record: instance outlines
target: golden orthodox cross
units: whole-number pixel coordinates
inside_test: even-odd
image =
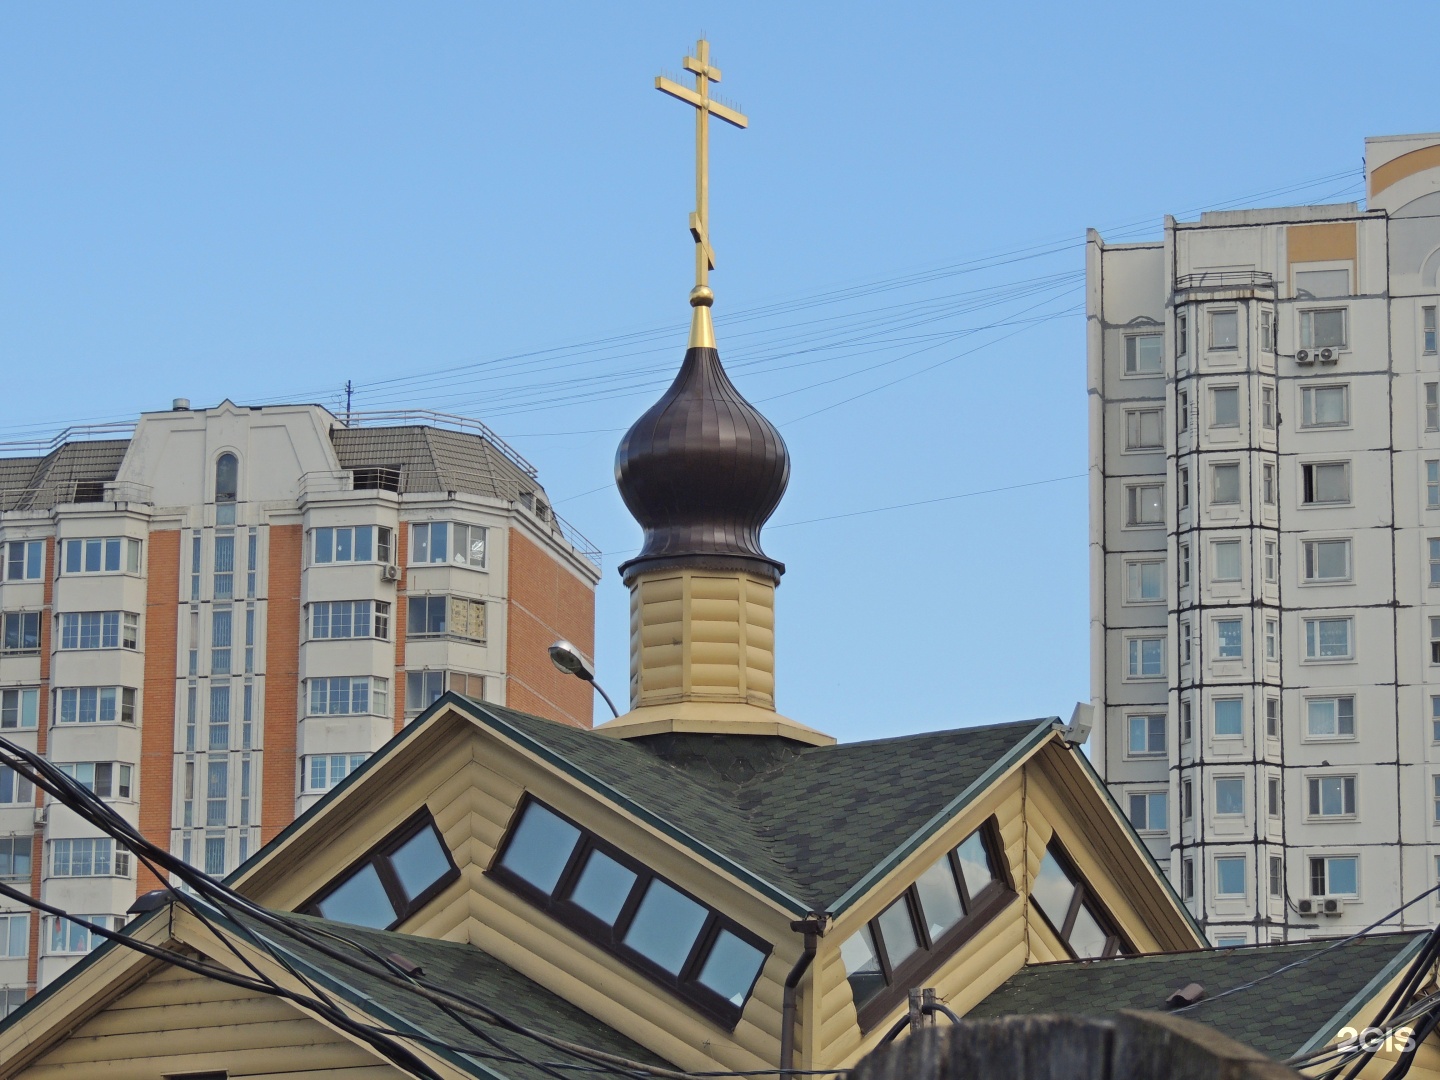
[[[710,98],[710,84],[721,81],[721,70],[710,63],[708,41],[703,38],[697,42],[696,56],[687,56],[683,62],[684,68],[696,76],[696,87],[692,90],[664,77],[655,77],[656,88],[696,108],[696,210],[689,215],[690,230],[696,244],[696,288],[708,286],[708,271],[716,266],[708,232],[708,197],[709,117],[713,115],[739,128],[748,127],[748,117]]]

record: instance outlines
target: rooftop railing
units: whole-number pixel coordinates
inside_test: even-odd
[[[25,440],[0,441],[0,457],[23,456],[46,456],[69,442],[103,439],[122,439],[131,437],[135,428],[135,421],[97,424],[71,425],[51,437]]]
[[[1262,271],[1204,271],[1179,276],[1176,280],[1176,290],[1241,288],[1250,287],[1274,287],[1274,278],[1271,273]]]

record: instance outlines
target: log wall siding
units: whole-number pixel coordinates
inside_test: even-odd
[[[152,1080],[171,1073],[222,1070],[254,1080],[400,1080],[405,1075],[282,1000],[226,985],[180,969],[163,969],[123,995],[15,1076],[15,1080],[65,1080],[77,1076],[103,1076],[110,1080]]]

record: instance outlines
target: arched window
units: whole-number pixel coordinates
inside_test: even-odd
[[[215,498],[217,505],[216,524],[233,524],[235,519],[235,504],[237,497],[238,467],[238,458],[232,453],[226,452],[219,457],[216,463]]]

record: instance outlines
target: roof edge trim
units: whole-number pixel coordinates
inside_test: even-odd
[[[1427,936],[1427,932],[1421,931],[1416,933],[1415,937],[1403,948],[1359,991],[1349,1000],[1304,1044],[1294,1052],[1292,1056],[1308,1053],[1326,1044],[1369,1001],[1405,966],[1411,961],[1421,948]]]
[[[827,907],[826,914],[839,915],[867,892],[874,883],[892,870],[966,807],[998,778],[1036,750],[1053,733],[1063,726],[1057,716],[1038,722],[1034,729],[1012,747],[944,807],[935,814]]]

